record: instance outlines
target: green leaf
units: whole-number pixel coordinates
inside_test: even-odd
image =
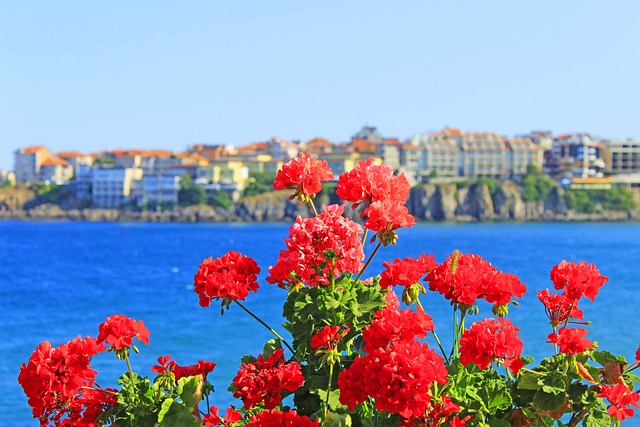
[[[511,427],[511,423],[509,421],[502,419],[497,418],[493,418],[489,420],[489,426],[494,427]]]
[[[539,390],[534,397],[533,402],[536,406],[545,411],[550,411],[550,412],[558,410],[561,406],[565,404],[566,400],[564,393],[560,393],[560,394],[544,392],[543,390]]]
[[[168,398],[163,403],[158,416],[159,427],[199,427],[200,423],[195,420],[190,410],[186,407],[172,399]]]
[[[198,404],[194,396],[196,392],[198,387],[199,379],[196,375],[191,377],[185,377],[181,378],[178,382],[178,390],[180,390],[180,398],[185,406],[191,410]]]
[[[268,358],[275,351],[282,348],[282,346],[280,340],[276,339],[270,339],[270,340],[266,342],[263,349],[263,353],[262,353],[264,358]]]
[[[611,417],[606,413],[601,411],[593,411],[584,419],[583,424],[584,427],[611,427],[612,423]]]
[[[349,427],[353,424],[351,418],[349,414],[344,414],[328,413],[323,424],[322,423],[323,427]]]
[[[563,378],[558,375],[547,375],[543,381],[542,391],[546,393],[557,394],[564,394],[566,389],[566,385]]]
[[[592,358],[601,365],[604,366],[608,363],[615,362],[623,362],[625,361],[624,357],[620,356],[613,355],[613,354],[607,351],[594,351],[590,354]]]
[[[531,390],[539,390],[542,386],[541,376],[532,373],[526,372],[524,374],[520,375],[518,380],[517,387],[518,389]]]
[[[488,413],[492,414],[501,409],[503,410],[508,408],[512,401],[511,396],[503,381],[498,380],[487,381],[479,391],[479,395],[484,403]]]

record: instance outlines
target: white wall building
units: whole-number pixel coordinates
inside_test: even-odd
[[[92,202],[95,207],[115,208],[119,208],[132,202],[135,195],[135,190],[137,185],[142,178],[143,174],[142,169],[132,168],[99,168],[94,170],[92,180]]]

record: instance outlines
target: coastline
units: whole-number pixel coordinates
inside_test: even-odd
[[[294,211],[281,216],[266,214],[238,215],[237,209],[232,208],[225,210],[199,206],[200,207],[177,208],[171,211],[155,212],[141,212],[126,210],[95,208],[76,209],[64,210],[55,205],[41,205],[37,208],[27,210],[5,211],[0,211],[0,221],[16,220],[21,221],[68,221],[91,222],[132,222],[155,223],[263,223],[268,222],[285,223],[290,222],[298,215],[307,216],[306,212]],[[578,213],[571,211],[560,214],[548,211],[541,215],[516,218],[508,218],[497,216],[480,218],[467,215],[456,215],[452,218],[440,219],[416,217],[416,223],[440,223],[444,224],[461,223],[519,223],[542,222],[626,222],[633,223],[640,222],[640,212],[604,211],[591,214]]]

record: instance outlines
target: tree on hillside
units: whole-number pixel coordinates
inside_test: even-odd
[[[527,173],[523,180],[523,184],[522,199],[526,201],[536,201],[545,200],[557,184],[554,180],[545,175],[539,168],[533,165],[527,165]]]
[[[187,206],[205,203],[207,199],[206,192],[204,188],[194,183],[193,179],[188,175],[186,174],[181,176],[180,187],[178,191],[178,202],[180,206]]]
[[[243,196],[246,197],[255,195],[267,192],[274,191],[273,186],[273,182],[276,176],[276,172],[250,172],[249,177],[249,183],[243,192]]]

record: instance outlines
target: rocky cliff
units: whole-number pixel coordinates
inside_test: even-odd
[[[600,210],[593,214],[579,214],[569,209],[565,201],[564,191],[557,186],[544,201],[524,201],[516,183],[507,181],[500,184],[492,195],[485,184],[475,183],[463,188],[457,188],[455,184],[424,184],[414,187],[410,193],[407,206],[418,222],[425,221],[532,221],[543,220],[582,221],[597,220],[603,221],[640,220],[640,211],[618,212]],[[194,206],[159,212],[151,211],[140,212],[131,210],[62,208],[51,203],[33,203],[34,195],[31,190],[5,188],[0,191],[0,219],[30,219],[41,220],[56,219],[98,221],[190,222],[271,222],[292,221],[298,215],[305,217],[312,215],[309,207],[288,199],[289,192],[272,192],[246,198],[227,209],[213,208],[207,205]],[[333,194],[317,197],[316,206],[320,211],[322,203],[341,203]],[[358,211],[347,206],[344,213],[353,219],[358,219]]]

